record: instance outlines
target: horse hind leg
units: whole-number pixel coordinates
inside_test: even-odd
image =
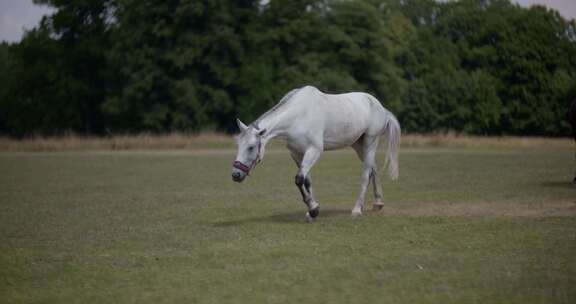
[[[370,183],[372,183],[375,201],[372,209],[374,211],[378,211],[382,209],[384,205],[382,201],[382,188],[380,182],[376,165],[374,165],[370,173]],[[361,161],[364,162],[364,143],[363,138],[357,142],[352,146]],[[375,164],[375,159],[374,162]]]
[[[384,205],[382,201],[382,190],[376,167],[377,166],[374,166],[371,172],[371,180],[373,187],[375,199],[375,201],[373,204],[373,211],[380,211],[383,207]]]
[[[363,171],[361,177],[361,185],[359,194],[354,207],[352,210],[352,216],[356,217],[362,214],[367,189],[371,181],[374,183],[375,195],[380,203],[381,205],[381,189],[375,181],[377,182],[375,157],[378,144],[378,136],[363,136],[358,142],[353,145],[354,149],[363,163]]]

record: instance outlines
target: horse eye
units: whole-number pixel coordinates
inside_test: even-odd
[[[248,146],[248,151],[251,152],[255,149],[253,148],[255,147],[251,146],[249,148]]]

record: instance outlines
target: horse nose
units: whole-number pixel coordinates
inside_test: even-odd
[[[232,178],[235,180],[237,180],[241,178],[241,176],[240,172],[233,172],[232,174]]]

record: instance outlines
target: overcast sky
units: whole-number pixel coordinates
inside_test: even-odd
[[[0,0],[0,41],[6,41],[15,42],[21,39],[25,29],[30,29],[37,25],[43,15],[51,13],[49,7],[34,5],[32,0]],[[537,3],[546,5],[559,11],[566,18],[576,18],[576,0],[513,0],[525,6]]]

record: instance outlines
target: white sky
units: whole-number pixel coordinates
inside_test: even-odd
[[[563,17],[572,19],[576,18],[576,0],[513,0],[523,6],[529,6],[535,4],[539,4],[547,6],[556,10],[560,13]]]
[[[38,24],[42,16],[51,12],[49,8],[45,6],[34,5],[32,0],[0,0],[0,41],[4,41],[15,42],[21,39],[25,29],[31,29]],[[534,4],[542,4],[557,10],[566,18],[576,18],[576,0],[513,0],[524,6],[528,6]]]
[[[5,41],[14,42],[19,41],[22,37],[25,29],[31,29],[37,25],[41,19],[43,15],[50,13],[52,11],[47,7],[33,4],[32,0],[0,0],[0,41]]]

